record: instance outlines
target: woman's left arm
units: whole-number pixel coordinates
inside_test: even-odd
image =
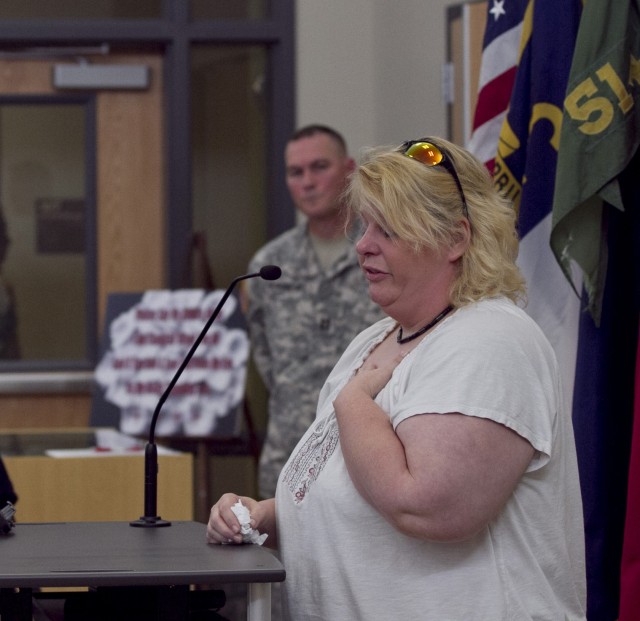
[[[388,416],[374,401],[375,396],[390,378],[394,365],[387,368],[360,370],[341,391],[334,402],[343,454],[351,479],[361,495],[402,533],[424,539],[442,541],[464,540],[477,533],[498,514],[515,488],[534,454],[534,450],[529,442],[506,427],[490,420],[455,413],[439,414],[426,413],[405,419],[394,431]]]

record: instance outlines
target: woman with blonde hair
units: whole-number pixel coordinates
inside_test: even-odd
[[[267,542],[278,546],[286,571],[286,600],[291,620],[376,619],[584,621],[585,587],[582,510],[573,433],[553,350],[539,328],[519,306],[526,291],[515,261],[518,248],[513,208],[498,195],[484,166],[464,150],[443,139],[425,138],[370,152],[352,176],[346,195],[353,214],[362,220],[364,231],[356,246],[370,296],[389,316],[357,335],[330,374],[320,394],[316,419],[292,454],[280,477],[275,498],[259,502],[242,497],[252,516],[252,526],[269,534]],[[240,528],[231,507],[238,497],[227,493],[213,506],[206,535],[211,543],[241,542]]]

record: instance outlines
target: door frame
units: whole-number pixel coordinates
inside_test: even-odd
[[[59,92],[53,87],[51,78],[56,60],[0,60],[0,92],[4,101],[87,101],[87,120],[92,126],[87,135],[94,135],[94,140],[88,140],[86,158],[88,199],[92,194],[95,207],[88,223],[92,230],[87,239],[88,255],[93,257],[87,264],[87,297],[90,331],[87,359],[82,361],[8,362],[0,364],[0,394],[30,395],[83,392],[89,395],[93,387],[93,374],[103,322],[103,315],[109,293],[162,288],[166,285],[167,236],[166,231],[166,182],[163,59],[161,54],[113,54],[89,60],[98,63],[147,63],[152,73],[151,86],[145,91],[117,91],[111,90],[77,93]]]
[[[0,105],[30,105],[83,105],[84,117],[84,190],[85,290],[85,356],[75,359],[57,358],[44,361],[35,359],[0,360],[0,372],[43,372],[62,369],[71,371],[94,369],[97,353],[97,292],[95,275],[97,262],[96,251],[96,173],[97,169],[96,158],[96,98],[94,94],[88,93],[81,94],[64,92],[52,93],[6,94],[0,91]],[[0,387],[4,376],[0,373]]]

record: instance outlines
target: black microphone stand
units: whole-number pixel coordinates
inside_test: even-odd
[[[195,341],[159,400],[152,417],[149,433],[149,438],[145,448],[144,515],[137,520],[130,522],[130,526],[141,527],[161,527],[170,526],[171,522],[162,519],[157,514],[157,485],[158,463],[157,446],[155,442],[155,428],[162,407],[186,367],[228,298],[236,284],[242,280],[259,276],[266,280],[277,280],[281,274],[280,268],[276,266],[264,266],[259,272],[245,275],[235,278],[225,292],[220,301]]]

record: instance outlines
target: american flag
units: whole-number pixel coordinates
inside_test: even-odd
[[[493,171],[499,136],[503,121],[507,111],[516,74],[523,21],[527,0],[489,0],[488,4],[487,23],[483,43],[483,51],[479,83],[478,97],[468,149],[484,162],[489,170]]]

